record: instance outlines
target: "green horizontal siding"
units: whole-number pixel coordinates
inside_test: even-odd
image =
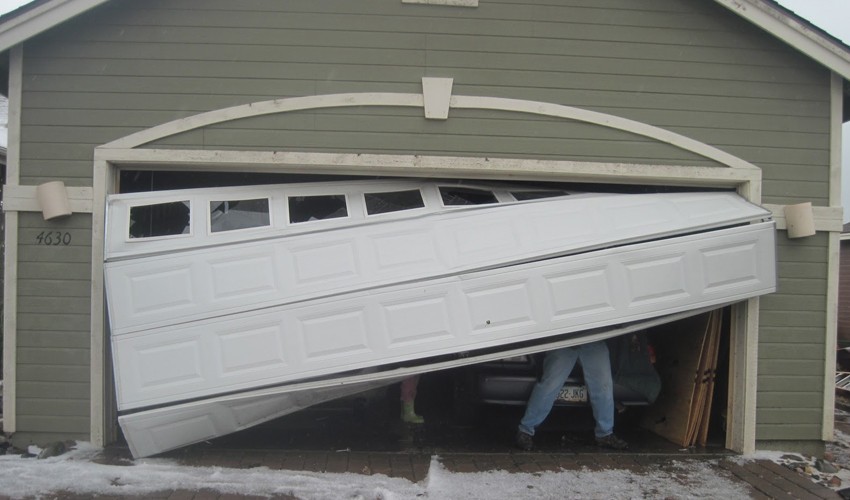
[[[70,436],[88,435],[90,362],[91,216],[80,214],[55,222],[44,222],[40,213],[22,213],[19,218],[17,338],[17,385],[16,398],[18,427],[21,431],[42,433],[63,432]],[[69,235],[68,245],[46,245],[45,233],[55,237],[56,233]],[[85,183],[90,185],[91,173]]]
[[[18,382],[18,389],[30,393],[38,393],[43,399],[88,400],[90,396],[89,389],[89,385],[85,383],[61,382]]]
[[[669,2],[601,8],[596,5],[540,5],[535,2],[498,2],[471,9],[422,8],[377,0],[347,4],[339,2],[252,2],[248,5],[193,8],[193,2],[136,4],[115,2],[56,31],[28,50],[28,70],[40,76],[24,91],[37,112],[25,119],[41,137],[80,144],[80,151],[97,144],[106,130],[118,136],[131,132],[116,125],[140,128],[179,118],[188,107],[195,112],[280,97],[342,92],[375,91],[418,92],[421,76],[448,75],[455,79],[455,94],[501,96],[573,105],[657,124],[729,150],[753,161],[787,166],[784,179],[814,184],[805,195],[822,205],[823,170],[802,180],[786,172],[801,163],[821,162],[829,145],[822,117],[828,112],[828,87],[824,72],[798,55],[771,42],[735,16],[698,3],[674,7]],[[486,125],[457,132],[466,116],[453,111],[452,119],[436,127],[405,110],[390,113],[409,119],[406,128],[383,113],[370,110],[360,113],[315,113],[266,121],[266,131],[253,127],[241,135],[229,125],[197,136],[181,136],[160,144],[166,146],[236,149],[372,152],[416,152],[421,154],[494,155],[636,163],[711,164],[701,158],[596,127],[583,134],[577,125],[543,132],[502,116],[480,115]],[[59,92],[88,89],[90,105],[84,106],[53,98]],[[57,161],[63,152],[37,143],[32,157]],[[63,113],[67,127],[55,124],[55,107],[76,106],[80,113]],[[74,138],[62,130],[78,124]],[[813,119],[804,126],[796,125],[795,118]],[[663,111],[667,119],[653,121]]]
[[[89,349],[91,342],[90,335],[86,332],[73,332],[53,330],[47,330],[43,331],[35,330],[29,330],[26,336],[18,339],[18,346],[22,348],[56,348]]]
[[[764,409],[773,408],[781,409],[786,407],[788,398],[791,397],[800,400],[801,404],[812,408],[817,407],[823,404],[823,397],[821,393],[817,392],[820,388],[815,385],[805,392],[795,392],[787,391],[783,393],[763,393],[759,398],[759,406]]]
[[[146,128],[207,111],[273,99],[333,93],[372,92],[420,93],[422,76],[453,77],[453,94],[501,97],[553,103],[607,113],[668,129],[742,157],[763,169],[763,202],[829,204],[829,72],[720,6],[700,0],[488,0],[475,9],[457,9],[379,0],[149,0],[145,2],[114,0],[25,43],[20,183],[31,185],[58,178],[73,186],[90,186],[93,148]],[[633,135],[573,121],[493,111],[452,110],[447,121],[424,121],[421,108],[331,109],[243,119],[164,139],[153,146],[172,148],[382,153],[504,157],[656,164],[715,165],[701,157]],[[18,429],[23,436],[88,433],[88,410],[84,403],[88,378],[91,219],[78,214],[63,222],[46,223],[36,214],[23,214],[19,227],[18,368]],[[820,236],[796,242],[779,241],[778,292],[760,302],[758,439],[820,440],[821,409],[817,396],[823,392],[827,240]],[[59,249],[34,243],[43,230],[69,231],[73,244]],[[74,386],[73,396],[61,396],[62,383]],[[780,420],[778,408],[789,407],[791,418]]]
[[[823,391],[832,389],[824,387],[825,363],[835,361],[827,358],[825,335],[827,321],[825,296],[827,283],[827,237],[823,234],[799,240],[788,240],[783,233],[778,233],[777,252],[777,269],[780,277],[776,293],[761,299],[761,327],[759,339],[757,440],[800,439],[819,439],[820,426],[823,420]]]

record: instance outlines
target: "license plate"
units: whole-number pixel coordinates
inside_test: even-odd
[[[564,386],[560,391],[557,400],[563,402],[567,402],[574,403],[587,401],[587,391],[585,386]]]

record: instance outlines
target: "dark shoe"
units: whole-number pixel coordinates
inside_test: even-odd
[[[596,438],[596,442],[598,446],[611,449],[618,450],[623,450],[628,448],[628,443],[618,437],[613,433],[606,436],[600,438]]]
[[[533,449],[533,440],[532,436],[528,434],[518,430],[515,439],[515,443],[516,447],[524,451],[529,451]]]

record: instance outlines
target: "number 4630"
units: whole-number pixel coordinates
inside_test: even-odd
[[[36,243],[40,245],[61,246],[59,245],[66,246],[71,243],[71,235],[69,232],[59,231],[41,231],[36,237]]]

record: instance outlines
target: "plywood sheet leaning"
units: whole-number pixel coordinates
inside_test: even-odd
[[[688,421],[688,433],[684,444],[691,447],[695,444],[706,445],[708,429],[710,419],[720,337],[722,316],[722,310],[715,310],[709,314],[704,341],[700,356],[700,362],[697,370],[691,411]]]
[[[708,433],[711,416],[712,404],[714,397],[714,389],[717,376],[717,370],[723,319],[723,310],[718,310],[713,312],[713,317],[714,321],[712,325],[713,340],[710,346],[711,347],[712,359],[709,371],[705,373],[706,392],[707,396],[705,404],[703,417],[700,426],[699,434],[697,436],[696,443],[704,447],[707,443]]]
[[[660,327],[654,332],[653,342],[656,352],[656,367],[662,379],[662,389],[656,402],[647,408],[642,422],[642,426],[681,446],[689,446],[688,439],[691,413],[696,404],[695,399],[698,395],[699,368],[708,332],[710,314],[705,314]]]

